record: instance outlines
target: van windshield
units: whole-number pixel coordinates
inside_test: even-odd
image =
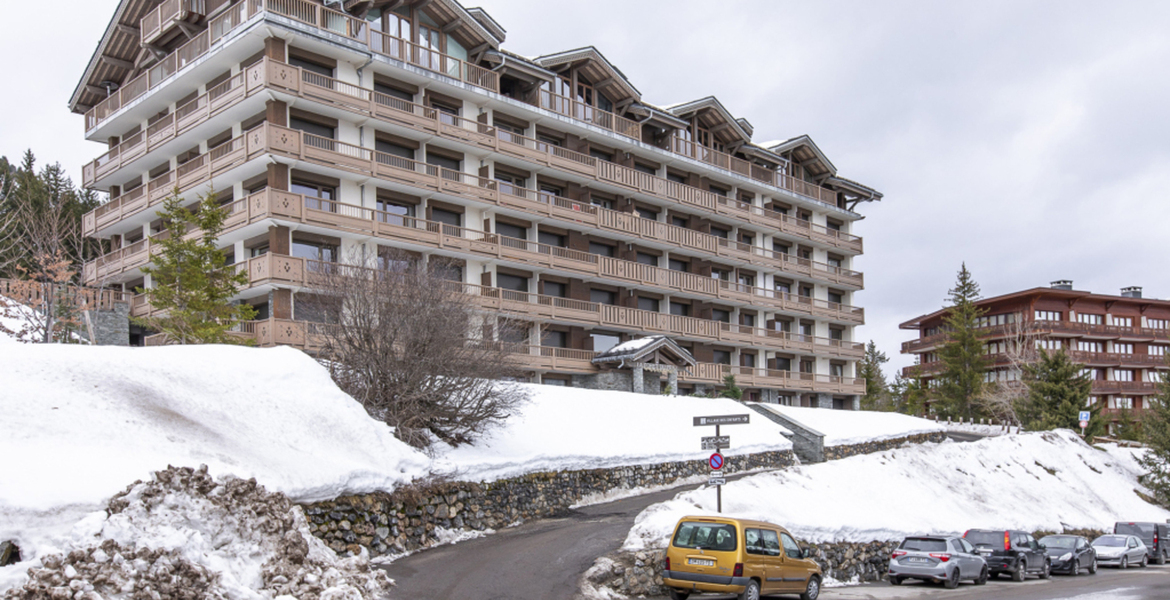
[[[733,551],[737,549],[737,539],[735,526],[726,524],[698,522],[683,522],[678,528],[673,541],[674,547],[723,551]]]

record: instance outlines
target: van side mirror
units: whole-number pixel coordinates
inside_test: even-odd
[[[801,550],[801,554],[800,555],[802,559],[806,559],[810,557],[811,555],[811,549],[806,547]]]

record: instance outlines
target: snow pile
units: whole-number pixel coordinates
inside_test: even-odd
[[[30,317],[36,313],[33,309],[0,295],[0,345],[10,344],[14,342],[35,342],[35,325]]]
[[[5,599],[70,598],[81,600],[159,598],[191,599],[216,598],[251,599],[282,597],[304,600],[381,598],[392,583],[381,570],[371,569],[366,555],[342,559],[311,533],[303,514],[284,494],[270,493],[254,481],[230,477],[213,480],[205,466],[198,470],[172,467],[154,474],[152,480],[133,484],[108,502],[108,517],[99,512],[78,526],[76,539],[62,552],[4,570],[30,566],[28,580],[5,593]]]
[[[937,423],[948,431],[964,433],[970,433],[985,436],[994,436],[1005,435],[1009,433],[1020,433],[1022,430],[1017,426],[994,425],[965,422],[952,422],[940,421]]]
[[[796,407],[774,404],[757,404],[760,406],[796,421],[825,435],[824,446],[849,445],[904,437],[921,434],[947,431],[944,426],[929,420],[899,413],[871,411],[854,411]]]
[[[542,385],[524,384],[531,392],[531,399],[503,424],[491,430],[473,445],[440,450],[436,460],[436,470],[461,480],[488,481],[542,471],[591,469],[630,465],[706,459],[712,452],[701,450],[700,436],[714,436],[715,427],[694,427],[692,417],[729,414],[751,414],[749,425],[723,426],[720,433],[731,436],[731,448],[723,452],[728,456],[791,449],[792,445],[784,435],[785,429],[734,400],[675,396],[662,396]]]
[[[389,491],[427,472],[429,459],[394,438],[391,429],[369,417],[361,406],[334,385],[326,370],[300,351],[285,348],[257,349],[222,346],[135,348],[0,344],[0,416],[0,487],[0,540],[16,540],[23,550],[37,556],[56,547],[76,521],[100,507],[129,481],[137,481],[169,465],[188,466],[207,464],[214,473],[257,479],[262,485],[302,503],[377,490]]]
[[[1166,521],[1170,512],[1143,501],[1134,491],[1143,489],[1136,479],[1141,472],[1132,450],[1111,447],[1104,451],[1089,446],[1068,430],[987,438],[978,442],[911,445],[892,450],[752,476],[727,483],[722,492],[724,513],[782,524],[799,537],[814,542],[895,540],[911,534],[931,532],[961,532],[971,528],[1015,528],[1029,531],[1077,528],[1110,530],[1116,520]],[[683,493],[672,500],[649,507],[639,516],[623,547],[632,551],[663,547],[678,518],[692,514],[715,514],[715,491],[707,488]]]

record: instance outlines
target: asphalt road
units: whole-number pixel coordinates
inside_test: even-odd
[[[398,584],[392,596],[402,600],[458,599],[491,600],[568,600],[577,597],[580,577],[598,558],[619,548],[638,514],[651,504],[668,500],[681,491],[696,486],[682,486],[668,490],[569,511],[563,517],[538,520],[485,537],[423,551],[382,567]],[[983,437],[965,433],[951,433],[951,438],[957,441],[973,441]],[[738,479],[743,474],[727,478]]]

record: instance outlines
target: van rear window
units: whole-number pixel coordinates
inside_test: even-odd
[[[1004,545],[1005,532],[990,532],[970,531],[963,537],[971,544],[975,546],[990,546],[994,548],[1002,548]]]
[[[734,526],[726,524],[698,522],[683,522],[678,528],[673,541],[673,545],[680,548],[699,549],[722,551],[733,551],[737,549],[737,541],[736,530]]]
[[[1141,537],[1150,537],[1154,532],[1155,526],[1151,523],[1117,523],[1115,527],[1115,533],[1122,534],[1135,535]]]

